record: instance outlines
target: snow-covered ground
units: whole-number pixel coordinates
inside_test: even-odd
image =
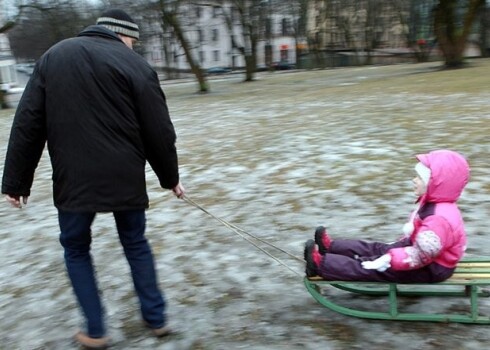
[[[438,63],[356,68],[306,72],[265,73],[252,83],[241,83],[237,75],[213,81],[211,95],[195,94],[195,83],[163,85],[178,136],[182,181],[189,197],[213,214],[299,257],[317,225],[326,225],[332,235],[391,241],[397,238],[414,199],[411,190],[415,154],[439,148],[452,148],[468,156],[472,169],[472,178],[460,201],[467,225],[470,254],[490,255],[488,229],[490,206],[489,126],[490,96],[489,60],[479,60],[463,70],[437,72]],[[129,273],[110,214],[98,214],[93,227],[93,254],[108,316],[108,322],[115,349],[371,349],[484,349],[490,341],[488,326],[373,321],[351,318],[331,312],[317,304],[302,285],[303,262],[258,243],[290,268],[281,265],[216,220],[168,192],[159,189],[154,174],[148,169],[149,208],[147,235],[153,246],[161,284],[167,298],[170,324],[181,333],[163,341],[152,338],[141,323]],[[0,204],[0,350],[78,349],[70,339],[82,321],[64,270],[62,250],[58,242],[57,220],[51,197],[51,168],[46,153],[38,167],[30,203],[20,211]],[[467,307],[466,300],[415,299],[404,303],[411,310],[431,310],[448,311]],[[13,110],[0,113],[0,162],[2,169]],[[380,300],[338,294],[339,300],[385,307]],[[490,301],[482,300],[482,312],[490,315]]]

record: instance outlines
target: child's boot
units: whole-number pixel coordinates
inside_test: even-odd
[[[323,255],[327,253],[332,241],[327,232],[325,227],[321,226],[320,226],[316,228],[315,233],[315,241],[318,246],[320,254]]]
[[[309,240],[305,243],[304,254],[304,258],[306,262],[306,268],[305,272],[308,277],[318,276],[318,268],[321,262],[322,257],[318,250],[317,246],[313,240]]]

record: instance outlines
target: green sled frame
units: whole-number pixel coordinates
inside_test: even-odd
[[[452,277],[444,282],[434,283],[417,283],[403,284],[383,282],[362,282],[330,281],[324,280],[319,277],[304,277],[304,283],[306,288],[316,301],[331,310],[346,315],[360,318],[399,321],[411,321],[478,324],[490,324],[490,316],[479,314],[479,297],[490,297],[490,289],[484,289],[490,285],[490,258],[474,258],[466,258],[459,263]],[[398,297],[457,297],[469,299],[470,309],[466,312],[445,314],[429,313],[408,313],[400,311],[398,303]],[[322,289],[327,287],[334,287],[341,290],[362,295],[388,298],[389,307],[388,311],[368,311],[355,309],[337,304],[322,293]]]

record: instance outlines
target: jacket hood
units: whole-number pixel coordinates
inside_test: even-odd
[[[456,152],[448,150],[437,150],[424,154],[420,154],[416,156],[419,161],[431,170],[431,174],[426,192],[419,200],[422,204],[426,202],[456,202],[459,198],[470,177],[470,169],[467,161],[462,155]]]

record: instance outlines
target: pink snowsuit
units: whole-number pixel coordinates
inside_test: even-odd
[[[455,152],[441,150],[417,156],[417,159],[431,170],[431,175],[426,193],[419,199],[420,209],[413,221],[413,231],[409,234],[411,246],[403,248],[396,248],[388,251],[391,257],[391,268],[398,270],[409,270],[416,269],[434,262],[448,268],[454,268],[463,255],[466,245],[466,235],[463,220],[456,203],[469,179],[469,167],[465,159]]]
[[[458,261],[462,258],[466,245],[466,236],[463,220],[456,203],[469,179],[470,170],[467,162],[460,154],[447,150],[438,150],[426,154],[418,155],[417,159],[432,171],[426,193],[416,201],[420,205],[411,216],[410,224],[405,225],[409,232],[405,232],[407,236],[392,244],[356,240],[334,239],[327,252],[323,257],[318,272],[324,279],[331,280],[356,281],[380,281],[404,283],[417,282],[437,282],[445,280],[451,276]],[[391,258],[391,267],[385,271],[369,270],[362,267],[361,262],[374,260],[385,254],[389,254]]]

